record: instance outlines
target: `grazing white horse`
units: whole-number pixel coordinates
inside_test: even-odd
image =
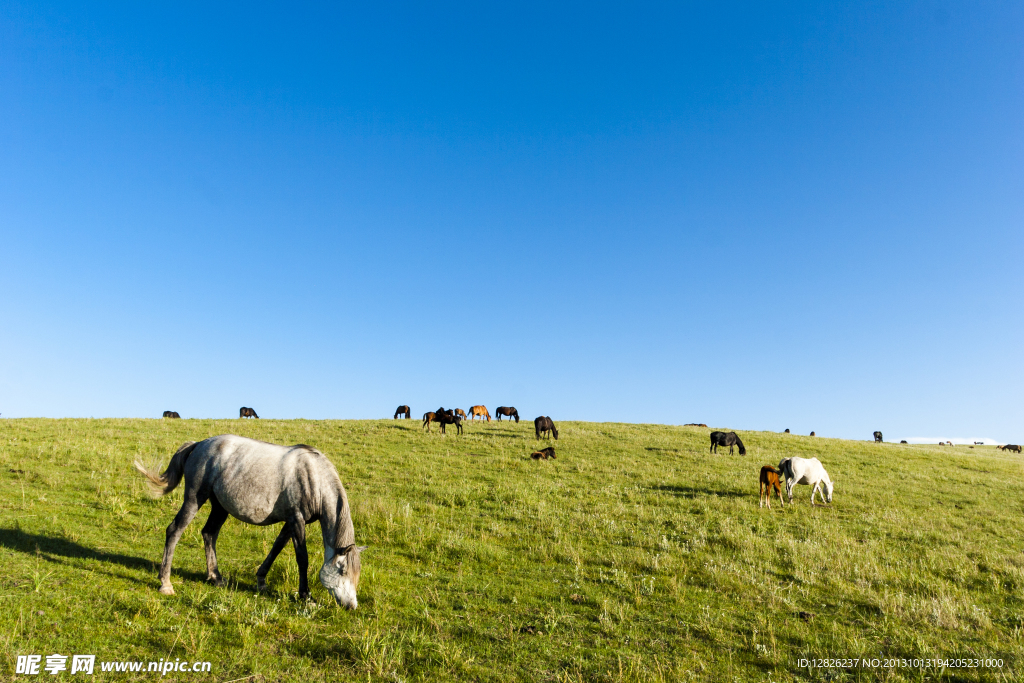
[[[256,573],[258,589],[267,589],[266,578],[272,564],[289,540],[293,542],[299,571],[299,597],[306,600],[310,595],[307,577],[306,525],[319,520],[324,544],[324,563],[319,574],[321,582],[339,604],[353,610],[358,604],[356,592],[361,568],[361,551],[366,547],[356,547],[349,500],[333,463],[317,450],[307,445],[281,446],[232,435],[221,435],[196,443],[186,443],[176,451],[163,475],[148,471],[139,461],[134,465],[146,478],[156,496],[170,493],[184,479],[183,505],[167,529],[164,553],[159,572],[161,594],[174,595],[171,579],[171,565],[175,548],[185,529],[206,502],[210,501],[211,515],[202,530],[208,569],[208,580],[223,586],[223,579],[217,567],[216,542],[220,529],[230,515],[246,523],[263,526],[284,523],[268,555]]]
[[[823,502],[831,503],[833,494],[833,484],[823,466],[817,458],[806,459],[798,457],[791,457],[780,461],[778,469],[785,477],[787,494],[790,504],[793,500],[793,487],[798,484],[812,485],[811,502],[813,507],[815,493],[819,494]],[[820,491],[823,483],[824,492]]]

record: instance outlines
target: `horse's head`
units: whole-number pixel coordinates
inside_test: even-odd
[[[358,606],[357,591],[361,567],[360,553],[367,546],[357,546],[353,544],[339,549],[330,557],[326,558],[320,572],[320,580],[322,584],[332,595],[340,606],[350,609],[354,609]]]
[[[826,502],[830,504],[832,503],[833,493],[833,484],[830,479],[826,479],[825,484]]]

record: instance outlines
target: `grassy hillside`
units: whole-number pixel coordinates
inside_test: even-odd
[[[14,674],[17,654],[96,654],[98,660],[211,660],[211,674],[177,674],[187,680],[335,680],[348,674],[367,680],[667,681],[672,680],[1018,680],[1017,664],[1022,651],[1024,584],[1021,457],[988,448],[902,446],[741,431],[749,455],[708,455],[707,429],[647,425],[562,423],[555,461],[532,461],[533,424],[470,424],[463,437],[424,434],[416,421],[1,420],[0,430],[0,677],[28,680]],[[254,574],[278,530],[227,522],[217,547],[227,589],[206,585],[200,529],[208,512],[200,511],[175,554],[173,598],[158,595],[156,573],[166,528],[181,502],[180,492],[152,501],[130,464],[135,457],[163,468],[178,444],[223,433],[318,447],[334,461],[352,500],[358,542],[367,544],[358,611],[337,609],[315,578],[323,557],[318,526],[310,529],[310,575],[315,601],[298,602],[294,553],[286,548],[269,577],[272,593],[256,595]],[[758,509],[758,468],[790,455],[820,458],[836,483],[833,506],[810,508],[808,487],[798,487],[792,508]],[[977,670],[800,669],[799,658],[999,656],[1003,668]],[[154,674],[106,674],[116,680],[153,680]]]

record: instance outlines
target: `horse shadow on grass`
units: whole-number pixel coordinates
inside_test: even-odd
[[[17,528],[0,528],[0,547],[32,555],[36,555],[49,562],[63,564],[65,559],[93,560],[107,564],[118,565],[131,570],[141,570],[155,575],[158,563],[149,559],[116,553],[112,553],[87,547],[64,538],[29,533]],[[205,582],[205,573],[176,569],[174,573],[185,579]],[[106,572],[112,576],[146,584],[153,583],[153,579],[141,580],[133,576]]]
[[[730,498],[746,498],[752,495],[751,491],[735,490],[714,490],[704,489],[683,485],[657,485],[649,487],[652,490],[659,491],[680,497],[692,499],[709,497]]]

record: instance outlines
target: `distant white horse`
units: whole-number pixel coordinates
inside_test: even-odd
[[[793,487],[798,484],[812,485],[811,502],[813,507],[815,493],[819,494],[823,502],[831,503],[833,494],[833,484],[823,466],[817,458],[806,459],[798,457],[791,457],[780,461],[778,469],[785,477],[787,494],[790,504],[793,500]],[[820,488],[823,482],[824,493]]]

